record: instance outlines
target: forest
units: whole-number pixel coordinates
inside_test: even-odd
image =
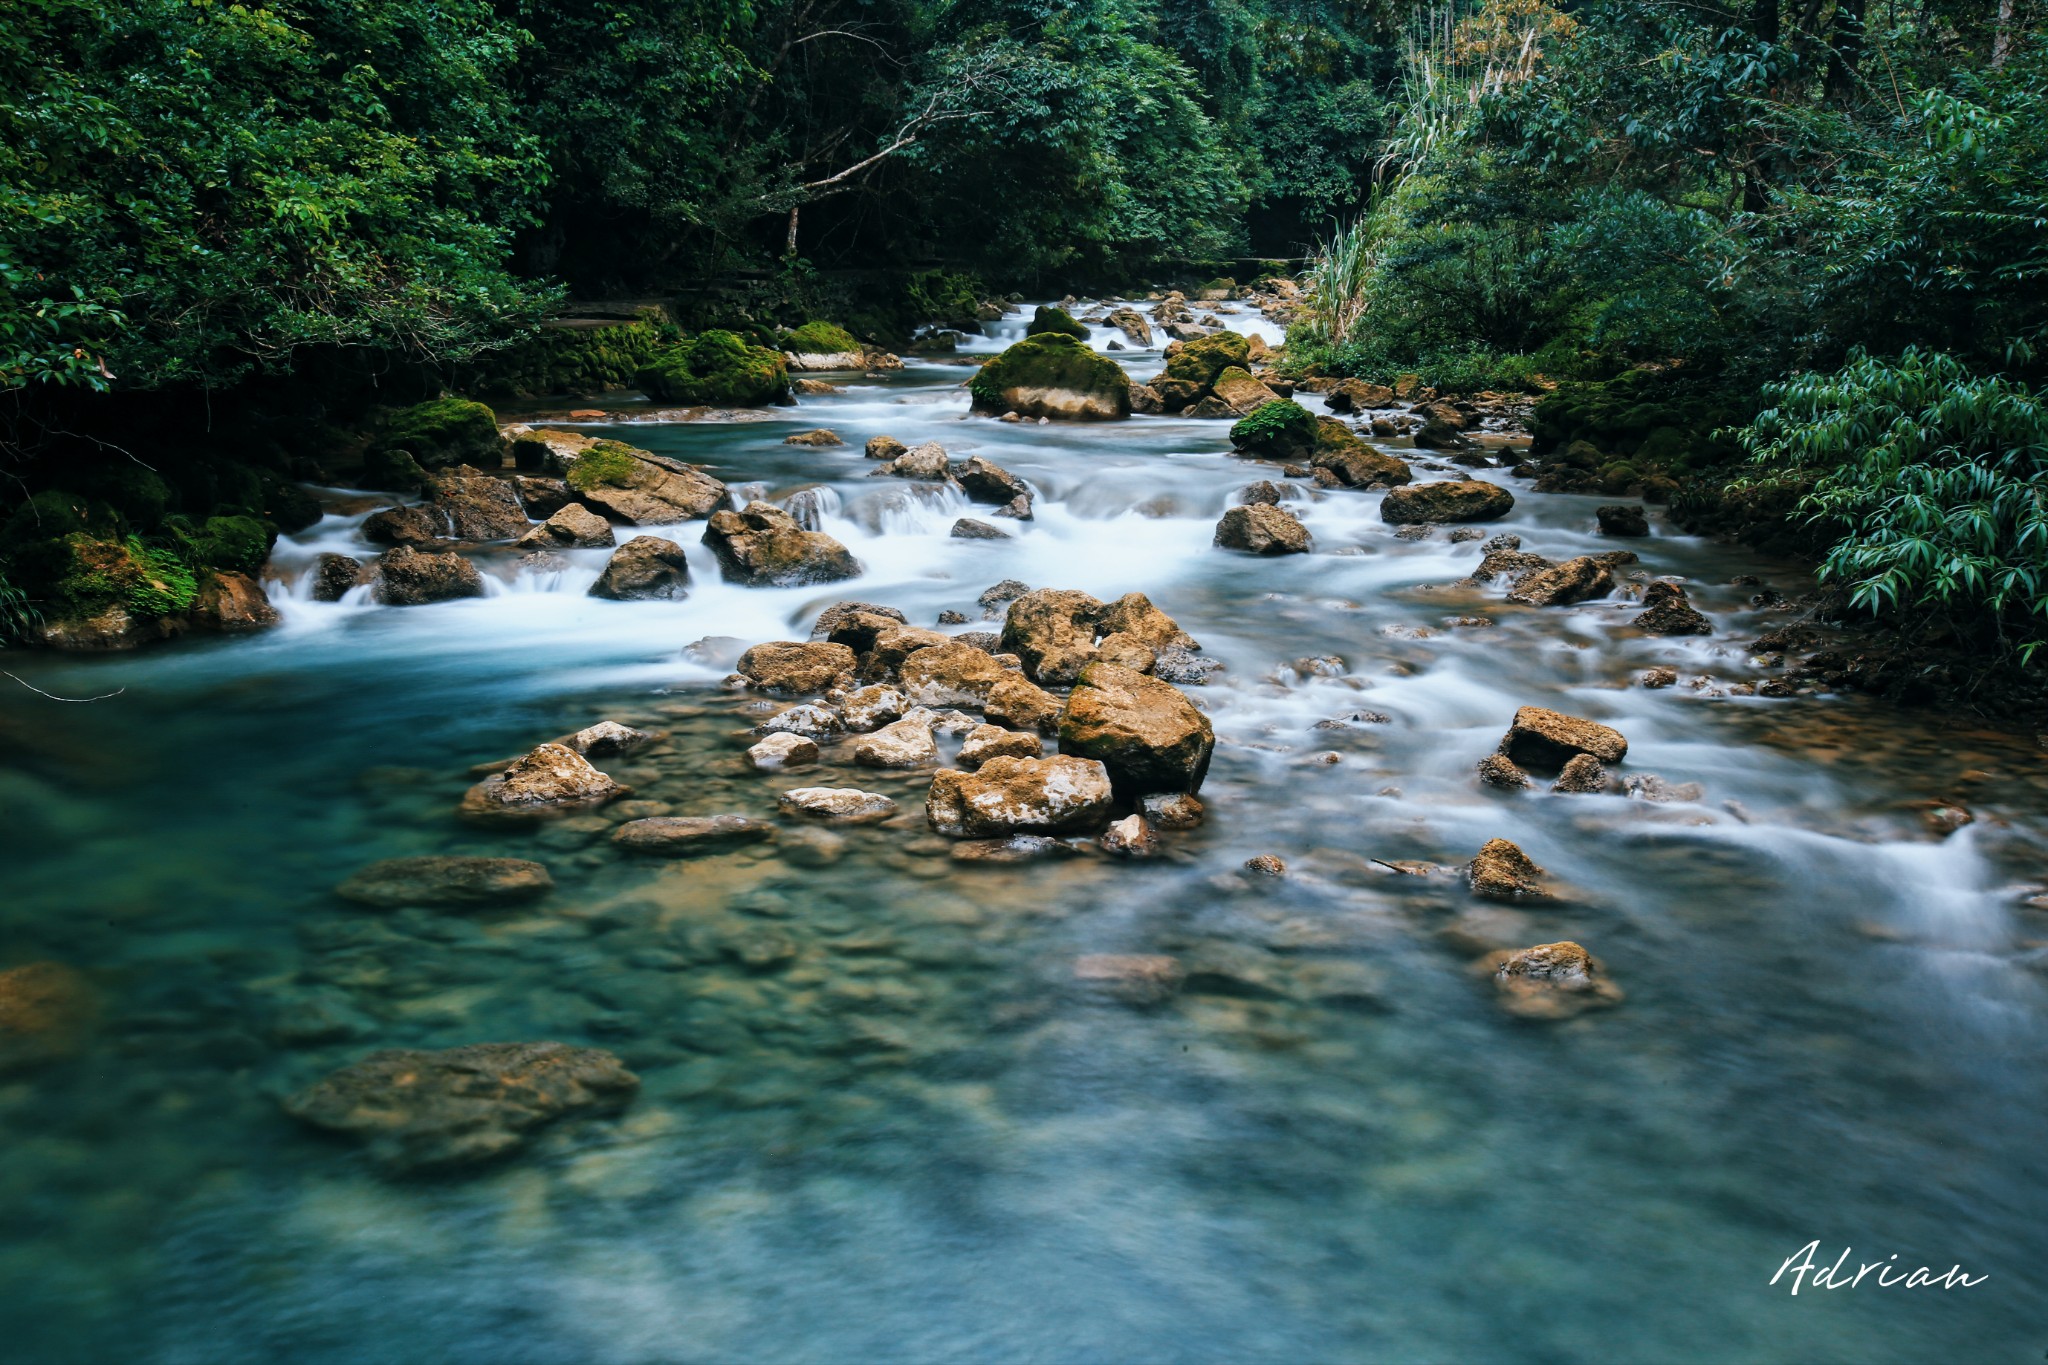
[[[572,299],[667,297],[674,328],[775,328],[822,316],[899,347],[925,324],[961,325],[986,298],[1303,270],[1310,303],[1288,339],[1282,373],[1390,380],[1407,372],[1445,393],[1521,389],[1547,398],[1536,429],[1603,452],[1586,472],[1617,490],[1640,483],[1698,525],[1802,547],[1855,611],[1914,615],[1989,658],[2022,660],[2048,636],[2048,518],[2039,497],[2048,435],[2039,386],[2048,362],[2048,66],[2039,7],[2025,1],[1758,0],[1744,7],[1642,0],[1501,0],[1426,8],[1332,0],[789,0],[623,0],[598,8],[540,0],[301,0],[264,7],[185,0],[14,0],[0,44],[0,434],[9,633],[23,634],[52,589],[34,541],[97,518],[190,557],[209,517],[279,518],[257,487],[292,472],[278,423],[350,425],[366,407],[530,362],[536,329]],[[256,478],[208,473],[139,488],[122,433],[197,422],[208,432],[184,464],[246,463]],[[50,490],[92,501],[63,512],[30,501]]]

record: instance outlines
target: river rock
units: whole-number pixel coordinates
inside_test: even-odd
[[[988,720],[1013,728],[1049,734],[1056,730],[1061,709],[1060,699],[1017,674],[1007,674],[990,687],[982,709]]]
[[[688,595],[688,567],[685,552],[676,542],[655,536],[637,536],[616,549],[588,595],[611,600],[681,600]]]
[[[969,459],[955,477],[970,498],[978,502],[1002,505],[1009,504],[1020,498],[1024,500],[1025,513],[1020,519],[1030,519],[1029,509],[1034,494],[1025,481],[983,457],[976,456]]]
[[[791,642],[762,643],[749,649],[739,658],[737,669],[758,690],[787,694],[820,693],[851,679],[857,662],[853,650],[842,644],[815,641]]]
[[[360,533],[371,543],[398,546],[417,546],[431,543],[445,535],[446,521],[427,508],[419,506],[389,507],[373,513],[361,524]]]
[[[860,655],[873,648],[875,635],[887,627],[887,623],[907,624],[907,616],[895,608],[855,601],[842,601],[825,608],[815,621],[809,636],[811,640],[828,640],[847,645]],[[864,623],[858,618],[877,618]]]
[[[433,505],[446,519],[455,538],[472,541],[497,540],[520,536],[528,530],[530,521],[514,490],[506,481],[465,465],[433,479]]]
[[[246,574],[223,571],[202,572],[198,592],[186,618],[195,630],[225,633],[242,633],[276,626],[283,620],[258,582]]]
[[[1247,859],[1242,865],[1244,870],[1257,876],[1277,878],[1286,875],[1286,866],[1283,860],[1276,855],[1268,854],[1260,854]]]
[[[997,725],[983,724],[974,727],[968,734],[959,753],[959,764],[969,770],[977,769],[990,759],[1001,757],[1040,758],[1043,752],[1042,741],[1037,734],[1005,728]]]
[[[1565,763],[1552,787],[1553,792],[1565,794],[1588,794],[1604,792],[1608,782],[1608,775],[1598,759],[1587,753],[1579,753]]]
[[[1452,523],[1495,520],[1513,510],[1514,498],[1510,492],[1496,484],[1473,480],[1410,484],[1395,488],[1386,494],[1381,505],[1381,518],[1388,523]]]
[[[1095,624],[1105,605],[1088,594],[1070,590],[1042,589],[1029,592],[1010,603],[1002,634],[1002,649],[1020,657],[1029,676],[1039,683],[1069,684],[1094,656]]]
[[[834,430],[819,428],[793,434],[784,438],[783,443],[787,445],[817,448],[826,448],[842,446],[846,443]]]
[[[616,1112],[629,1104],[640,1083],[611,1053],[550,1042],[476,1044],[442,1051],[390,1050],[376,1052],[286,1099],[283,1109],[301,1122],[363,1140],[374,1159],[395,1172],[473,1164],[506,1154],[524,1144],[535,1130],[566,1115]]]
[[[951,538],[979,540],[1005,540],[1013,538],[1009,533],[977,519],[964,517],[956,520],[949,532]]]
[[[1332,474],[1340,486],[1357,488],[1370,488],[1376,486],[1397,487],[1410,484],[1413,479],[1412,469],[1405,461],[1354,439],[1340,444],[1326,445],[1316,450],[1310,460],[1311,468]]]
[[[1041,759],[1002,757],[989,759],[975,772],[942,768],[935,776],[927,801],[927,818],[934,829],[949,836],[982,838],[1021,833],[1059,834],[1094,831],[1108,822],[1113,798],[1108,771],[1098,762],[1063,754]]]
[[[721,814],[707,817],[651,817],[627,821],[614,831],[610,842],[628,852],[685,856],[734,844],[772,839],[776,830],[772,824],[739,814]]]
[[[547,893],[554,885],[547,868],[538,862],[509,858],[421,856],[382,860],[358,870],[336,888],[337,895],[354,902],[384,908],[408,906],[465,906],[499,904],[534,899]]]
[[[824,739],[838,734],[845,727],[841,713],[828,706],[808,703],[786,709],[769,718],[756,728],[756,732],[765,735],[784,733],[793,734],[814,740]]]
[[[1579,556],[1547,568],[1537,570],[1518,580],[1508,594],[1508,601],[1538,607],[1568,605],[1604,596],[1613,591],[1614,579],[1608,566],[1591,557]]]
[[[586,757],[600,757],[621,755],[633,752],[666,737],[668,732],[642,730],[607,719],[595,723],[552,741]]]
[[[1595,514],[1599,529],[1603,535],[1622,537],[1646,537],[1649,531],[1645,509],[1639,505],[1608,505],[1596,508]]]
[[[1131,592],[1100,609],[1095,618],[1095,628],[1103,635],[1121,635],[1135,639],[1157,650],[1177,649],[1200,650],[1200,644],[1142,592]]]
[[[853,746],[853,758],[856,765],[879,768],[915,768],[937,762],[938,752],[929,712],[919,713],[915,711],[903,718],[885,725],[855,742]]]
[[[1176,687],[1122,667],[1098,662],[1085,667],[1061,714],[1058,729],[1061,752],[1101,761],[1121,792],[1132,799],[1148,793],[1198,791],[1206,774],[1215,742],[1210,722]]]
[[[0,1074],[69,1058],[79,1051],[98,1012],[98,1000],[86,978],[74,968],[56,961],[37,961],[0,971]]]
[[[1541,707],[1525,706],[1518,709],[1498,751],[1522,767],[1557,773],[1575,754],[1586,753],[1605,764],[1619,763],[1627,753],[1628,743],[1624,736],[1608,726]]]
[[[1624,792],[1632,799],[1662,803],[1675,802],[1686,803],[1699,801],[1705,792],[1699,783],[1672,783],[1652,773],[1630,775],[1624,782]]]
[[[1353,378],[1339,381],[1326,390],[1324,395],[1326,405],[1331,412],[1346,413],[1394,406],[1396,401],[1393,390],[1385,386]]]
[[[1259,503],[1230,508],[1218,522],[1212,539],[1216,546],[1262,555],[1302,554],[1311,551],[1311,539],[1308,532],[1293,514],[1278,506]]]
[[[1655,666],[1645,671],[1639,680],[1641,687],[1653,690],[1667,688],[1675,685],[1678,679],[1677,670],[1668,666]]]
[[[820,751],[816,742],[809,738],[788,732],[777,732],[767,736],[747,749],[747,757],[751,766],[758,770],[773,771],[811,766],[819,761]]]
[[[1645,610],[1631,623],[1637,628],[1656,635],[1705,635],[1713,633],[1708,619],[1691,605],[1683,587],[1668,580],[1655,580],[1646,587],[1643,599]]]
[[[1213,382],[1212,392],[1221,410],[1217,415],[1228,417],[1244,417],[1266,403],[1278,401],[1278,395],[1244,369],[1233,366],[1223,370]]]
[[[460,802],[459,814],[470,819],[535,819],[602,805],[631,791],[564,745],[550,743],[540,745],[502,771],[472,786]]]
[[[1138,1006],[1152,1006],[1165,1002],[1178,992],[1188,973],[1178,958],[1161,954],[1089,954],[1075,958],[1072,973],[1075,981],[1092,990],[1100,991],[1123,1003]]]
[[[785,813],[845,824],[864,824],[885,820],[897,811],[897,803],[889,797],[852,788],[807,787],[786,791],[779,796],[778,805]]]
[[[858,561],[836,540],[820,532],[805,531],[786,511],[757,501],[739,512],[721,511],[710,517],[703,542],[715,552],[727,580],[751,586],[791,586],[856,577],[862,570]]]
[[[1119,632],[1105,636],[1096,643],[1096,660],[1121,666],[1140,673],[1149,673],[1154,669],[1157,659],[1156,651],[1131,635]]]
[[[1468,884],[1475,895],[1490,899],[1515,901],[1541,897],[1545,894],[1539,880],[1544,873],[1516,844],[1504,839],[1495,838],[1488,840],[1467,869]]]
[[[865,442],[864,454],[867,459],[885,461],[893,460],[904,453],[909,448],[892,436],[878,435]]]
[[[898,719],[910,708],[910,702],[898,688],[884,684],[873,684],[850,692],[840,705],[841,717],[846,729],[860,733],[870,732]]]
[[[516,475],[510,480],[529,517],[544,520],[563,508],[572,504],[573,495],[564,480],[547,476],[529,475]]]
[[[975,411],[1065,420],[1113,420],[1125,418],[1130,414],[1130,379],[1115,362],[1092,351],[1085,343],[1058,331],[1026,337],[984,365],[968,383]]]
[[[943,446],[936,442],[924,442],[909,449],[871,472],[871,477],[892,477],[931,482],[944,482],[949,476],[949,458]]]
[[[566,471],[577,456],[599,442],[586,434],[559,429],[532,428],[519,423],[507,428],[504,434],[516,467],[522,470],[539,470],[557,474]]]
[[[968,645],[950,642],[917,650],[904,659],[900,672],[902,691],[912,701],[925,706],[983,705],[994,685],[1011,674],[991,655]]]
[[[553,513],[546,521],[532,527],[514,543],[518,548],[533,550],[606,547],[615,544],[614,534],[609,522],[579,504],[570,504]]]
[[[1479,778],[1484,784],[1504,790],[1514,790],[1527,788],[1533,785],[1528,775],[1504,754],[1496,753],[1481,760],[1477,766]]]
[[[355,587],[369,579],[365,566],[353,557],[332,553],[322,553],[313,568],[311,594],[314,601],[338,602]]]
[[[1108,325],[1119,329],[1134,346],[1143,348],[1151,346],[1153,338],[1150,322],[1138,311],[1126,305],[1114,309],[1107,314],[1105,321]]]
[[[1193,828],[1201,824],[1206,813],[1202,802],[1190,792],[1151,793],[1139,799],[1139,809],[1156,828],[1175,830]]]
[[[1624,993],[1606,978],[1603,966],[1576,942],[1564,941],[1493,955],[1481,964],[1491,972],[1502,1008],[1519,1017],[1540,1020],[1565,1019],[1595,1008],[1611,1007],[1621,1002]]]
[[[484,595],[482,577],[475,564],[454,553],[422,553],[409,546],[401,546],[385,553],[378,561],[376,595],[378,601],[388,606],[410,606]]]
[[[1135,813],[1110,824],[1099,837],[1097,845],[1112,856],[1137,858],[1154,856],[1159,852],[1160,842],[1152,827],[1141,814]]]
[[[612,441],[600,441],[578,456],[568,469],[567,481],[584,503],[612,518],[633,525],[665,525],[706,517],[727,504],[729,494],[724,484],[695,466]]]

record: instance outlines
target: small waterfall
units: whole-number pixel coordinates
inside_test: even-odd
[[[800,489],[784,498],[779,505],[786,511],[807,531],[820,531],[824,529],[824,519],[828,516],[837,516],[841,511],[843,503],[838,491],[826,486],[813,486]]]

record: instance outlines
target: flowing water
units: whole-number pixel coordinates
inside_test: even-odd
[[[76,1056],[0,1079],[0,1356],[33,1361],[1662,1360],[2031,1361],[2047,1346],[2043,915],[2030,907],[2048,828],[2042,754],[2031,740],[1847,696],[1767,700],[1728,692],[1761,676],[1742,644],[1787,617],[1751,606],[1743,573],[1795,594],[1799,571],[1656,525],[1640,569],[1684,577],[1717,633],[1678,641],[1635,636],[1621,601],[1535,611],[1466,585],[1477,544],[1396,539],[1367,492],[1303,493],[1317,554],[1264,561],[1210,548],[1212,526],[1241,486],[1276,471],[1229,457],[1224,424],[1153,417],[1094,427],[967,421],[961,366],[920,362],[756,422],[618,423],[612,433],[808,511],[865,564],[856,582],[789,591],[727,587],[689,526],[690,599],[625,605],[586,597],[605,551],[538,578],[490,560],[491,596],[420,608],[311,603],[291,581],[321,549],[356,549],[365,500],[278,547],[280,630],[105,659],[10,656],[9,668],[66,705],[0,680],[8,857],[0,965],[57,959],[90,976],[101,1016]],[[844,597],[889,604],[927,625],[1003,578],[1109,596],[1145,591],[1227,668],[1197,695],[1219,737],[1203,824],[1144,864],[1086,856],[1008,867],[957,864],[921,823],[922,777],[853,769],[843,753],[795,781],[749,771],[740,757],[761,702],[719,686],[742,644],[805,636],[818,609]],[[464,1177],[395,1179],[280,1113],[278,1098],[371,1050],[539,1038],[612,1049],[645,1083],[623,1117],[560,1125],[516,1157]],[[665,744],[603,765],[674,814],[772,813],[782,787],[835,782],[896,795],[896,821],[672,862],[615,858],[605,812],[523,832],[476,831],[451,815],[473,767],[605,716],[670,731]],[[1623,770],[1701,787],[1691,802],[1489,791],[1471,773],[1523,703],[1608,721],[1632,741]],[[330,889],[370,859],[444,851],[540,858],[559,888],[534,907],[470,913],[364,911]],[[948,539],[961,499],[870,476],[860,443],[878,432],[987,456],[1035,484],[1039,515],[999,542]],[[1544,1025],[1509,1018],[1468,964],[1488,949],[1579,940],[1628,993],[1620,1008]],[[1373,860],[1460,864],[1496,835],[1519,842],[1566,892],[1539,907],[1475,903],[1455,876],[1403,876]],[[1815,1239],[1825,1254],[1991,1276],[1970,1289],[1773,1289],[1779,1264]],[[1146,1010],[1076,989],[1071,963],[1081,953],[1175,953],[1194,973],[1178,998]],[[1589,497],[1543,496],[1495,470],[1520,498],[1504,529],[1552,557],[1599,550]],[[1915,802],[1959,801],[1976,820],[1941,839]],[[844,449],[785,447],[783,435],[824,424]],[[1682,670],[1675,689],[1630,685],[1653,662]],[[1258,853],[1286,860],[1279,881],[1239,870]]]

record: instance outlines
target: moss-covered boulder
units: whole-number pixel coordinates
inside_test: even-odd
[[[1249,341],[1245,336],[1225,331],[1178,343],[1167,358],[1164,378],[1197,384],[1205,389],[1212,387],[1225,370],[1235,367],[1249,370]]]
[[[1320,416],[1316,421],[1316,442],[1308,460],[1313,467],[1328,470],[1346,487],[1368,488],[1376,486],[1395,487],[1411,483],[1413,475],[1409,465],[1397,457],[1376,449],[1358,437],[1338,419]]]
[[[374,448],[365,454],[359,482],[362,487],[377,491],[407,493],[416,492],[427,483],[428,474],[408,450]]]
[[[1498,519],[1513,509],[1515,499],[1508,490],[1498,485],[1478,480],[1450,480],[1397,487],[1387,494],[1381,505],[1381,519],[1391,524],[1446,524]]]
[[[975,411],[999,413],[1014,411],[1025,417],[1046,417],[1058,420],[1114,420],[1128,417],[1130,410],[1130,380],[1120,366],[1064,332],[1045,332],[1016,343],[980,369],[969,384]]]
[[[1064,309],[1056,306],[1042,305],[1035,309],[1033,318],[1026,328],[1026,337],[1052,333],[1062,333],[1085,343],[1089,338],[1088,328],[1076,320]]]
[[[750,344],[732,332],[713,329],[663,350],[638,373],[639,386],[659,401],[698,406],[755,406],[781,402],[789,396],[790,387],[787,366],[781,351]]]
[[[389,416],[374,449],[380,452],[406,451],[419,466],[430,469],[463,464],[489,469],[502,464],[503,446],[494,412],[483,404],[451,397],[407,407]]]
[[[492,395],[540,396],[615,390],[633,386],[639,372],[677,335],[656,310],[643,310],[643,317],[629,322],[607,319],[563,319],[546,325],[534,336],[515,345],[483,355],[460,373],[466,389]]]
[[[857,354],[863,349],[857,339],[844,328],[829,322],[815,320],[806,323],[781,337],[783,350],[803,356],[834,355],[851,353]]]
[[[1230,437],[1235,453],[1251,458],[1288,462],[1302,460],[1316,449],[1319,437],[1318,421],[1307,409],[1289,399],[1278,399],[1260,406],[1231,427]]]
[[[666,524],[707,517],[728,501],[726,486],[694,466],[614,441],[599,441],[589,446],[569,464],[564,479],[579,501],[599,512],[633,525]]]

